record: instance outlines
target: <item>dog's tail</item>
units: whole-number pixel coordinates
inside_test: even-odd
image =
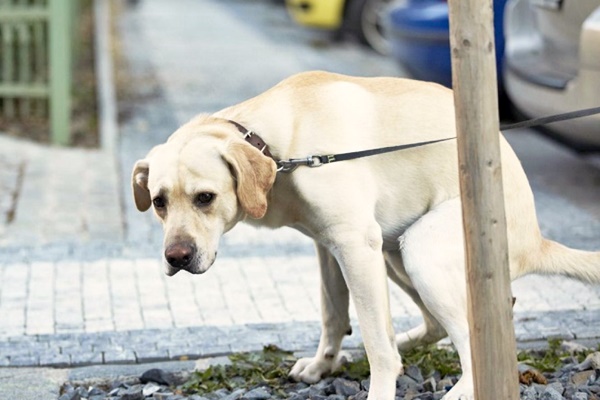
[[[533,266],[534,272],[545,274],[560,274],[586,282],[591,283],[600,283],[600,252],[595,252],[573,249],[548,239],[543,239],[541,245],[540,252]]]

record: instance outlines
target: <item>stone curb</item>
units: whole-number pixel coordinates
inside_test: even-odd
[[[226,355],[231,353],[261,350],[264,345],[273,344],[285,349],[302,352],[313,351],[317,348],[320,334],[320,323],[315,321],[300,321],[285,323],[271,323],[225,326],[209,326],[167,329],[150,329],[114,332],[59,334],[10,337],[0,342],[0,367],[28,367],[35,366],[64,368],[91,365],[122,364],[140,364],[152,362],[186,360]],[[596,311],[523,312],[515,314],[515,333],[520,347],[535,347],[551,338],[582,341],[592,343],[600,341],[600,332],[592,327],[600,326],[600,314]],[[394,319],[395,332],[405,331],[419,323],[420,317],[403,317]],[[352,321],[355,333],[344,340],[343,348],[354,349],[360,348],[362,342],[356,321]]]

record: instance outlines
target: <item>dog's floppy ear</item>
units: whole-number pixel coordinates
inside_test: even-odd
[[[271,188],[275,180],[276,172],[276,164],[271,158],[267,157],[253,147],[245,143],[232,142],[228,147],[223,157],[231,167],[237,181],[237,196],[240,204],[244,211],[251,217],[255,219],[259,219],[263,217],[267,210],[267,195]]]
[[[148,210],[151,204],[151,199],[148,187],[149,164],[147,160],[143,159],[144,160],[139,160],[135,163],[132,174],[132,186],[134,199],[137,209],[142,212]]]

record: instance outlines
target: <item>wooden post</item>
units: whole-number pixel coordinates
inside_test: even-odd
[[[50,17],[49,22],[50,90],[50,120],[51,136],[53,144],[66,145],[70,144],[71,91],[71,55],[72,51],[71,26],[72,20],[70,10],[71,0],[49,0]]]
[[[476,400],[492,399],[519,400],[515,337],[512,316],[512,297],[511,293],[499,140],[499,125],[495,60],[492,0],[451,0],[449,4],[450,10],[450,32],[459,164],[467,265],[467,279],[472,359]]]

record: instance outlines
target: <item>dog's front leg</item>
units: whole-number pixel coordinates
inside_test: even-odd
[[[303,358],[299,359],[291,370],[290,375],[295,380],[310,383],[317,382],[325,376],[335,371],[340,365],[343,358],[340,354],[340,348],[344,335],[351,333],[351,326],[348,312],[349,298],[348,289],[337,261],[326,248],[317,244],[317,251],[321,275],[321,304],[322,330],[319,345],[315,357]]]
[[[357,313],[362,336],[371,370],[371,383],[368,400],[390,400],[395,398],[395,383],[397,376],[403,372],[401,359],[396,347],[389,306],[389,300],[386,269],[382,249],[382,236],[380,226],[375,221],[361,226],[343,226],[330,231],[328,247],[339,263],[354,303]]]

